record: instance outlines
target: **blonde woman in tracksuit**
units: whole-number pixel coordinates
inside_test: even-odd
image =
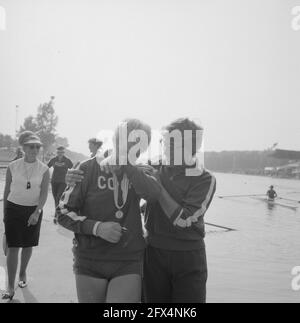
[[[140,197],[147,198],[147,189],[152,195],[155,191],[159,194],[153,179],[137,167],[129,165],[115,168],[115,171],[108,173],[102,170],[96,157],[82,164],[79,169],[84,172],[84,179],[74,187],[70,187],[64,192],[58,208],[58,223],[76,234],[73,242],[74,264],[74,271],[76,278],[77,293],[79,302],[141,302],[141,296],[143,257],[146,245],[143,235],[142,224],[140,212]],[[143,130],[151,139],[151,131],[150,127],[138,120],[132,119],[125,122],[129,134],[133,130]],[[141,196],[135,186],[143,187],[143,195]],[[141,153],[147,149],[148,145],[141,149]],[[116,138],[118,143],[118,128],[116,132]],[[128,144],[128,151],[133,143]],[[115,146],[115,151],[120,150]]]

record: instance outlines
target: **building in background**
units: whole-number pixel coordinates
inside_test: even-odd
[[[277,167],[276,168],[275,172],[276,176],[280,177],[289,178],[296,178],[300,179],[300,151],[277,149],[271,155],[271,157],[287,161],[288,162],[284,165]],[[266,172],[270,171],[270,169],[265,169]]]

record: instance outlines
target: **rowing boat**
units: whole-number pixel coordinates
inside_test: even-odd
[[[270,205],[276,205],[287,208],[291,209],[296,211],[298,208],[298,206],[285,203],[279,202],[275,200],[270,200],[266,198],[254,197],[250,197],[252,198],[269,204]]]

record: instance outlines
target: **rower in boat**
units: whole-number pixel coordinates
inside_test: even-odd
[[[270,186],[270,188],[267,193],[268,201],[273,202],[274,202],[278,195],[277,194],[275,190],[274,191],[274,186],[272,186],[274,185]]]

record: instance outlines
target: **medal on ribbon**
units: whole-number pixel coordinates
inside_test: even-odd
[[[122,199],[123,201],[121,205],[119,203],[119,190],[120,184],[115,174],[113,174],[114,195],[114,200],[116,208],[118,209],[116,213],[115,214],[116,218],[120,220],[121,219],[124,217],[124,213],[122,210],[122,209],[125,205],[127,201],[129,188],[129,180],[126,174],[125,173],[121,182]]]

